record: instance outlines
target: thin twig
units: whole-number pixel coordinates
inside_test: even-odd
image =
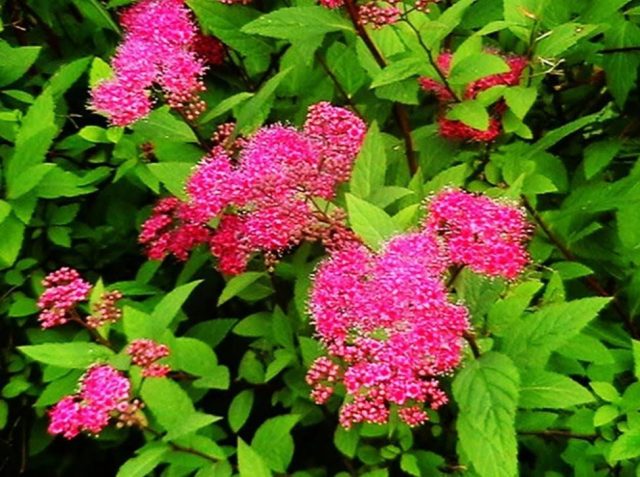
[[[633,52],[640,52],[640,46],[627,46],[629,47],[608,48],[599,50],[599,53],[604,54],[624,53]]]
[[[422,49],[424,50],[431,65],[435,70],[439,77],[441,82],[445,87],[455,102],[460,102],[460,99],[449,83],[448,79],[445,74],[439,66],[430,48],[426,44],[423,39],[419,31],[411,21],[410,21],[406,15],[403,18],[407,24],[414,32]]]
[[[82,320],[75,310],[71,312],[71,321],[75,322],[84,328],[88,331],[92,338],[100,344],[110,349],[113,349],[113,346],[109,340],[102,337],[96,329],[88,325],[87,321]]]
[[[481,356],[481,352],[478,344],[476,340],[476,335],[472,332],[466,330],[463,334],[463,338],[467,341],[474,357],[477,359]]]
[[[588,287],[600,296],[604,297],[611,298],[613,306],[616,311],[623,320],[631,336],[636,339],[640,338],[640,334],[630,315],[629,316],[616,296],[608,292],[595,276],[588,276],[583,279]],[[525,208],[546,235],[551,243],[555,246],[568,261],[579,262],[576,256],[552,231],[540,215],[532,206],[526,197],[522,195],[522,200]]]

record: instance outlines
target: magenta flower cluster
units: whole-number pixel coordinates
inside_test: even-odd
[[[61,325],[66,323],[73,318],[77,304],[87,299],[92,287],[91,284],[82,279],[79,273],[75,270],[68,267],[63,267],[45,277],[42,283],[45,288],[39,299],[37,305],[40,310],[39,320],[43,328],[49,328]]]
[[[189,251],[199,244],[208,243],[212,254],[218,258],[220,270],[231,275],[244,271],[252,254],[257,252],[275,256],[303,240],[317,224],[318,220],[314,198],[330,199],[334,197],[338,185],[349,178],[355,158],[362,144],[366,130],[364,122],[348,110],[323,102],[311,106],[302,130],[279,124],[263,127],[250,138],[237,141],[227,149],[219,145],[197,167],[185,186],[188,198],[185,203],[173,198],[164,199],[155,208],[152,215],[143,225],[139,240],[145,245],[149,258],[161,259],[170,254],[183,261],[188,255]],[[220,221],[214,231],[207,225],[214,219]]]
[[[428,216],[421,231],[404,234],[391,239],[377,254],[357,243],[335,252],[318,267],[314,278],[310,301],[310,312],[317,332],[328,353],[313,364],[307,375],[307,382],[312,388],[312,398],[318,403],[326,402],[340,383],[348,395],[340,411],[340,422],[346,429],[359,422],[383,423],[388,421],[391,411],[396,409],[401,420],[414,427],[428,420],[425,407],[436,409],[448,401],[436,378],[451,372],[460,363],[463,346],[463,335],[468,329],[468,312],[464,306],[450,302],[444,277],[452,265],[464,265],[481,274],[514,278],[529,262],[524,246],[529,229],[520,208],[461,191],[446,190],[429,203]]]
[[[47,431],[52,435],[61,434],[68,439],[72,439],[83,431],[92,434],[98,434],[107,426],[111,418],[116,416],[120,413],[126,413],[130,405],[129,396],[131,386],[129,380],[121,373],[109,365],[101,364],[90,367],[80,380],[80,389],[76,394],[64,397],[49,411],[50,423]]]
[[[203,40],[183,0],[143,0],[123,12],[120,22],[125,32],[124,40],[117,50],[112,62],[114,77],[99,84],[92,92],[92,106],[96,111],[106,114],[114,126],[127,126],[148,115],[153,105],[152,89],[155,85],[162,90],[164,98],[171,107],[181,110],[187,118],[193,119],[202,112],[205,106],[198,96],[204,89],[202,79],[207,59],[221,62],[224,52],[218,44],[213,45],[211,40]]]
[[[42,282],[45,289],[39,299],[37,304],[40,311],[38,318],[42,327],[46,329],[65,324],[72,319],[89,328],[98,328],[108,323],[114,323],[122,317],[122,311],[117,305],[119,300],[124,296],[117,290],[104,292],[94,304],[92,314],[83,319],[77,309],[78,305],[87,300],[93,286],[83,279],[77,270],[67,267],[63,267],[46,276]]]
[[[401,0],[369,0],[362,4],[356,6],[357,20],[362,25],[369,25],[377,29],[396,23],[400,20],[404,11]],[[428,13],[430,4],[439,0],[415,0],[412,10]],[[320,4],[327,8],[333,9],[341,7],[345,5],[345,0],[319,0]]]
[[[490,111],[489,127],[484,131],[471,127],[460,121],[446,118],[446,114],[455,100],[453,92],[441,81],[426,77],[422,77],[418,80],[423,90],[436,96],[440,104],[441,109],[438,119],[439,131],[442,136],[449,139],[479,142],[490,142],[496,139],[502,131],[502,117],[506,111],[506,104],[501,100],[493,105]],[[507,72],[488,76],[472,82],[465,88],[464,99],[475,99],[478,94],[495,86],[517,86],[520,82],[523,73],[528,64],[527,57],[508,55],[500,55],[494,52],[489,53],[498,55],[505,61],[509,68]],[[440,53],[437,59],[437,66],[446,78],[449,74],[453,57],[450,52]]]

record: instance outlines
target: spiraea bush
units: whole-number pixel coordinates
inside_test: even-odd
[[[7,476],[84,475],[129,477],[400,476],[636,476],[640,470],[640,205],[639,131],[640,1],[636,0],[163,0],[8,0],[0,3],[0,471]]]

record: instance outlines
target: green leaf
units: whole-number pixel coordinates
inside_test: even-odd
[[[268,117],[271,109],[274,95],[277,88],[289,73],[291,69],[287,68],[269,79],[256,94],[242,105],[238,112],[237,117],[236,131],[245,135],[251,133],[261,126]]]
[[[598,408],[595,413],[593,419],[593,426],[599,427],[605,425],[609,423],[615,419],[620,415],[620,411],[617,406],[611,405],[605,405]]]
[[[10,267],[17,260],[22,245],[25,229],[25,225],[11,214],[0,223],[0,227],[2,231],[2,239],[0,242],[0,269]]]
[[[363,145],[356,159],[353,171],[349,185],[351,193],[360,198],[365,199],[384,185],[387,164],[387,160],[384,141],[381,134],[377,123],[373,122],[369,128],[365,137]]]
[[[158,163],[150,164],[147,167],[151,172],[165,187],[172,195],[181,198],[186,198],[186,194],[184,190],[185,183],[193,171],[194,164],[183,162],[162,162]]]
[[[613,444],[608,459],[614,462],[621,460],[632,459],[640,456],[640,429],[633,429],[620,436]]]
[[[144,477],[151,474],[154,469],[160,464],[169,450],[166,446],[160,446],[158,447],[144,448],[135,456],[127,460],[119,469],[116,477]]]
[[[169,428],[165,428],[169,431],[163,438],[164,441],[172,441],[190,434],[192,434],[201,429],[221,419],[215,416],[198,412],[192,413],[184,416],[176,423]]]
[[[172,115],[168,106],[155,109],[151,112],[148,117],[137,122],[133,128],[138,133],[144,137],[151,140],[162,140],[197,143],[198,139],[193,130],[183,121]]]
[[[379,249],[383,243],[398,232],[395,224],[389,215],[383,210],[351,194],[346,194],[346,200],[350,223],[353,229],[365,242],[368,245],[375,249]]]
[[[519,378],[517,369],[508,357],[496,352],[489,352],[463,369],[455,379],[453,385],[453,395],[459,406],[457,425],[460,446],[480,477],[512,477],[517,475],[517,447],[515,429],[515,417],[518,399]]]
[[[91,88],[95,88],[98,84],[107,79],[112,78],[113,72],[110,65],[99,57],[95,57],[92,62],[90,71],[89,76],[89,84]]]
[[[150,378],[145,380],[141,388],[140,394],[146,406],[151,412],[159,423],[168,433],[164,440],[172,440],[193,432],[215,421],[216,417],[196,412],[191,399],[187,393],[175,382],[165,378]]]
[[[60,97],[76,83],[85,72],[89,65],[91,60],[91,57],[85,57],[70,62],[60,67],[50,79],[45,86],[45,88],[50,90],[56,99]]]
[[[40,183],[41,183],[47,174],[57,167],[55,164],[47,163],[31,166],[30,167],[18,175],[12,183],[13,185],[7,195],[7,199],[16,199],[31,191]]]
[[[282,8],[263,15],[243,27],[242,32],[291,41],[303,41],[337,31],[353,31],[350,23],[338,13],[327,9],[321,6],[306,6]]]
[[[423,58],[419,57],[409,57],[397,61],[382,69],[373,79],[371,84],[371,88],[375,88],[400,81],[423,73],[428,73],[428,68],[425,72],[425,62]]]
[[[238,456],[238,464],[240,477],[271,477],[272,474],[262,457],[253,449],[240,438],[238,438],[237,452]]]
[[[576,335],[591,321],[596,317],[599,312],[611,299],[605,298],[586,298],[569,302],[549,305],[516,323],[511,330],[505,337],[504,350],[515,362],[524,367],[531,367],[542,366],[547,360],[550,354]]]
[[[625,105],[630,91],[635,87],[638,76],[638,69],[640,65],[640,57],[636,51],[609,53],[604,55],[603,64],[606,73],[607,85],[617,104],[621,108]],[[607,31],[605,46],[611,49],[637,46],[640,42],[640,28],[634,23],[630,21],[616,22],[608,32]]]
[[[9,408],[7,402],[4,400],[0,400],[0,430],[4,429],[6,425],[8,420]]]
[[[634,373],[636,377],[636,378],[640,379],[640,341],[636,340],[632,340],[632,347],[634,363]]]
[[[533,105],[536,99],[537,93],[536,88],[520,86],[505,89],[504,96],[507,104],[516,117],[522,120]]]
[[[35,361],[63,368],[82,369],[89,367],[93,363],[106,360],[113,356],[114,352],[103,346],[86,342],[72,342],[68,343],[45,344],[21,346],[17,348],[24,354]]]
[[[598,32],[598,25],[583,25],[575,23],[564,23],[550,30],[547,36],[539,42],[536,48],[536,53],[542,57],[558,57],[568,49],[573,46],[581,39],[586,38]]]
[[[0,41],[0,88],[7,86],[20,78],[28,71],[38,57],[41,47],[30,46],[14,48],[4,41]]]
[[[248,92],[241,92],[224,99],[202,117],[199,121],[200,124],[204,124],[224,114],[243,103],[255,95],[254,93]]]
[[[254,400],[254,391],[249,389],[248,389],[241,392],[235,396],[230,405],[228,411],[228,419],[231,430],[236,433],[241,429],[246,422],[251,412]]]
[[[620,395],[616,388],[610,383],[606,382],[591,382],[590,385],[591,387],[598,396],[605,401],[615,403],[619,402],[620,398]]]
[[[595,113],[595,114],[584,116],[553,130],[548,132],[537,142],[529,149],[529,153],[525,155],[522,159],[530,159],[540,152],[545,151],[559,142],[568,136],[593,123],[600,117],[600,113]]]
[[[214,375],[217,371],[217,358],[214,352],[206,343],[194,338],[182,337],[175,339],[171,344],[171,353],[170,357],[174,368],[195,375],[204,377]]]
[[[353,49],[335,40],[327,50],[326,55],[326,62],[328,68],[336,78],[349,97],[353,96],[365,83],[368,77],[365,71],[360,65],[356,54]]]
[[[476,100],[467,100],[456,104],[447,112],[447,118],[453,120],[458,120],[471,127],[485,132],[489,127],[489,115],[485,107],[482,103]]]
[[[54,122],[54,101],[50,90],[45,90],[35,101],[28,110],[17,133],[14,153],[7,168],[7,181],[9,191],[18,186],[17,182],[22,172],[34,166],[43,162],[57,132],[57,128]]]
[[[341,453],[350,458],[354,458],[357,450],[360,437],[358,431],[354,428],[347,430],[341,426],[337,426],[333,440],[336,447]]]
[[[436,21],[428,22],[426,30],[421,32],[428,47],[432,49],[437,46],[440,41],[445,39],[460,23],[467,10],[477,0],[459,0],[445,10]]]
[[[465,57],[456,64],[454,64],[448,77],[448,81],[454,85],[466,85],[475,81],[481,78],[510,71],[510,68],[502,58],[496,55],[485,53],[477,53]]]
[[[174,289],[164,297],[155,307],[150,319],[155,329],[161,332],[169,326],[177,315],[181,308],[193,291],[203,280],[197,280],[180,286]]]
[[[243,291],[256,282],[256,281],[265,276],[264,272],[246,272],[242,274],[231,278],[226,284],[218,299],[218,306],[220,306]]]
[[[592,394],[584,387],[570,378],[561,374],[536,369],[527,371],[522,374],[521,379],[522,385],[520,389],[520,397],[519,406],[525,409],[542,409],[546,408],[555,409],[565,409],[570,407],[592,402],[595,400]]]
[[[290,434],[291,430],[299,420],[299,416],[293,415],[279,416],[267,420],[259,427],[254,436],[251,443],[251,447],[259,454],[273,471],[284,473],[289,465],[293,456],[294,448],[294,441]]]

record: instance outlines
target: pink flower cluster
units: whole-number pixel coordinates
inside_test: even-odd
[[[445,190],[429,203],[429,213],[426,223],[426,230],[443,238],[446,245],[448,259],[453,263],[467,266],[474,272],[492,277],[502,276],[508,279],[515,279],[529,262],[530,258],[524,245],[530,237],[532,230],[531,226],[527,221],[524,209],[497,202],[485,196],[477,196],[458,190]]]
[[[450,106],[455,100],[454,95],[447,86],[438,80],[422,76],[419,80],[422,89],[435,95],[441,106],[441,112],[438,118],[439,130],[443,137],[454,140],[462,140],[480,142],[491,142],[499,136],[502,130],[501,119],[506,110],[504,101],[500,100],[492,107],[488,130],[479,130],[467,125],[460,121],[447,119],[446,114]],[[498,85],[517,86],[529,61],[525,57],[515,56],[501,56],[510,68],[507,72],[488,76],[477,80],[466,86],[463,99],[475,99],[479,93]],[[446,52],[439,55],[437,62],[438,67],[446,78],[449,74],[453,54]]]
[[[126,126],[148,115],[151,110],[153,102],[151,91],[153,86],[160,86],[168,104],[172,107],[181,110],[188,119],[193,119],[204,110],[205,105],[198,97],[204,89],[202,78],[206,68],[206,60],[216,64],[223,60],[224,48],[217,40],[209,39],[200,35],[183,0],[143,0],[125,11],[121,17],[121,24],[125,32],[123,43],[119,46],[112,63],[115,78],[101,82],[92,92],[92,105],[95,110],[106,114],[113,125]]]
[[[128,347],[127,352],[130,356],[134,365],[143,367],[143,377],[165,377],[171,370],[169,365],[157,363],[159,359],[169,356],[170,352],[167,346],[148,339],[136,339]]]
[[[126,413],[130,405],[129,401],[130,383],[128,379],[117,370],[106,364],[101,364],[90,367],[80,381],[80,389],[76,394],[64,397],[49,411],[50,423],[47,431],[52,435],[61,434],[67,439],[71,439],[83,431],[93,434],[99,434],[108,424],[110,419],[120,413]]]
[[[252,253],[259,252],[274,256],[305,239],[318,223],[317,208],[312,198],[332,199],[335,195],[337,186],[349,178],[354,160],[361,146],[366,130],[364,122],[347,110],[323,102],[311,106],[302,131],[279,124],[262,128],[250,138],[238,141],[227,149],[219,145],[195,170],[186,186],[188,202],[181,202],[173,197],[160,202],[149,220],[143,226],[139,241],[146,246],[149,258],[160,259],[169,254],[184,260],[191,248],[208,241],[212,255],[218,258],[220,270],[234,275],[245,270]],[[214,231],[207,225],[214,219],[220,220]]]
[[[338,383],[345,387],[347,398],[340,411],[340,423],[347,428],[358,422],[384,423],[388,421],[391,410],[397,408],[400,419],[413,427],[427,420],[425,406],[436,409],[447,402],[447,397],[440,387],[437,378],[450,372],[459,364],[463,347],[463,334],[468,330],[467,311],[465,307],[450,302],[444,278],[451,265],[466,265],[478,273],[512,278],[524,268],[528,260],[524,246],[529,230],[521,209],[461,191],[446,190],[429,203],[428,217],[422,230],[394,237],[377,253],[355,243],[334,253],[318,267],[313,281],[309,309],[317,332],[328,353],[313,364],[306,376],[314,401],[321,404],[331,397]]]
[[[400,7],[400,0],[386,0],[382,1],[376,0],[371,0],[357,7],[358,22],[363,25],[370,25],[374,28],[378,29],[395,23],[399,21],[402,15],[403,11]],[[427,13],[429,12],[430,4],[439,0],[416,0],[414,4],[413,10],[421,11]],[[327,8],[332,9],[340,8],[345,5],[345,0],[319,0],[321,5]]]
[[[64,324],[70,320],[75,312],[75,308],[78,303],[87,300],[92,285],[82,279],[79,273],[75,270],[67,267],[64,267],[46,276],[42,283],[45,289],[39,299],[37,304],[40,310],[39,320],[43,328],[49,328]]]

